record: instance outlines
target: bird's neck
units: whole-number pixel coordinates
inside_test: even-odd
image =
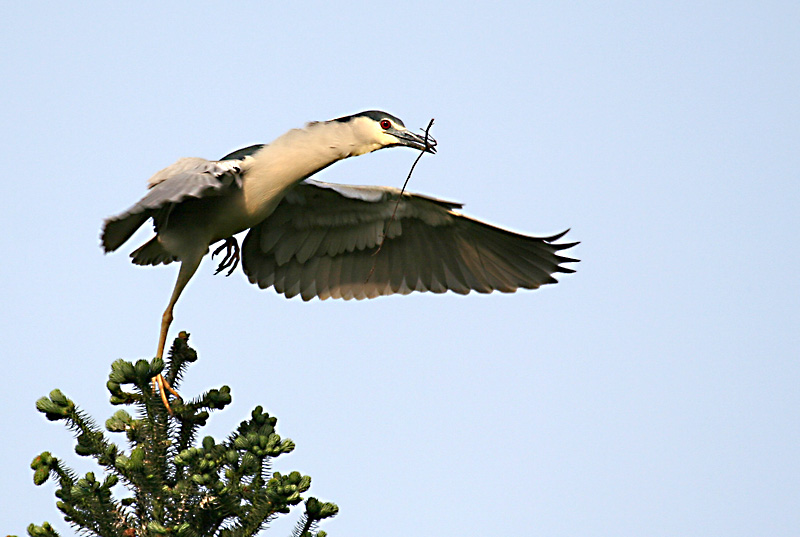
[[[321,129],[312,124],[304,129],[291,130],[260,150],[245,162],[245,179],[243,185],[244,200],[247,211],[251,218],[260,221],[271,213],[289,189],[302,180],[339,160],[358,153],[352,152],[352,142],[342,138],[337,129]]]

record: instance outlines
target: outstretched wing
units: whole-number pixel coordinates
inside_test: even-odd
[[[304,300],[333,298],[362,299],[397,293],[406,294],[417,291],[468,293],[472,290],[487,293],[494,291],[513,292],[520,288],[535,289],[541,285],[557,282],[551,275],[556,272],[570,273],[575,271],[560,264],[576,261],[557,253],[578,243],[554,244],[566,232],[550,237],[529,237],[501,229],[462,215],[454,211],[460,204],[400,191],[389,187],[349,186],[306,180],[290,191],[272,214],[247,234],[242,250],[243,268],[250,281],[264,288],[272,286],[289,298],[299,294]],[[387,235],[382,247],[378,248],[384,231]],[[392,221],[398,197],[400,201]]]
[[[120,246],[149,218],[164,210],[187,199],[221,195],[229,189],[241,186],[241,160],[210,161],[200,158],[182,158],[170,166],[158,172],[148,181],[149,191],[146,196],[123,213],[105,220],[101,236],[102,245],[106,253],[115,250]]]

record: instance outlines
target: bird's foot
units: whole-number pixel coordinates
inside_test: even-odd
[[[229,237],[225,239],[223,244],[212,253],[212,259],[224,249],[226,249],[225,257],[223,258],[214,274],[218,274],[227,268],[229,268],[226,277],[231,275],[240,262],[240,248],[237,239],[233,237]]]
[[[173,413],[166,395],[167,391],[171,393],[179,400],[181,399],[179,395],[164,378],[162,374],[159,374],[152,379],[154,392],[159,393],[163,403],[171,416]]]

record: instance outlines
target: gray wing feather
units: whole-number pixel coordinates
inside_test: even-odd
[[[115,250],[125,242],[147,219],[156,215],[159,211],[192,198],[200,198],[224,194],[228,189],[241,187],[241,160],[211,161],[200,158],[182,158],[172,165],[156,173],[148,182],[150,190],[142,199],[127,210],[105,221],[101,235],[102,245],[106,252]]]
[[[248,233],[242,248],[243,268],[251,282],[265,288],[272,286],[287,297],[360,299],[415,291],[441,293],[448,291],[464,294],[474,291],[485,293],[494,291],[513,292],[520,288],[534,289],[556,281],[552,274],[575,272],[562,264],[578,261],[558,253],[578,243],[555,243],[564,233],[550,237],[531,237],[504,230],[454,212],[461,204],[404,192],[380,252],[378,247],[384,229],[390,221],[400,191],[389,187],[357,187],[306,180],[289,193],[270,216]]]
[[[310,179],[306,179],[301,185],[308,185],[319,188],[333,191],[346,198],[375,203],[396,199],[400,193],[400,189],[390,187],[376,186],[359,186],[330,183]],[[462,208],[463,204],[431,197],[419,194],[412,194],[415,199],[426,200],[449,209]],[[304,187],[298,192],[300,196],[307,197],[312,190]]]

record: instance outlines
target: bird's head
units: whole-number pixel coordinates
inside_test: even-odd
[[[344,123],[351,129],[353,135],[358,142],[357,155],[389,147],[403,146],[432,153],[436,152],[437,141],[428,135],[426,144],[425,136],[408,131],[401,119],[385,112],[372,110],[332,120],[336,122]]]

